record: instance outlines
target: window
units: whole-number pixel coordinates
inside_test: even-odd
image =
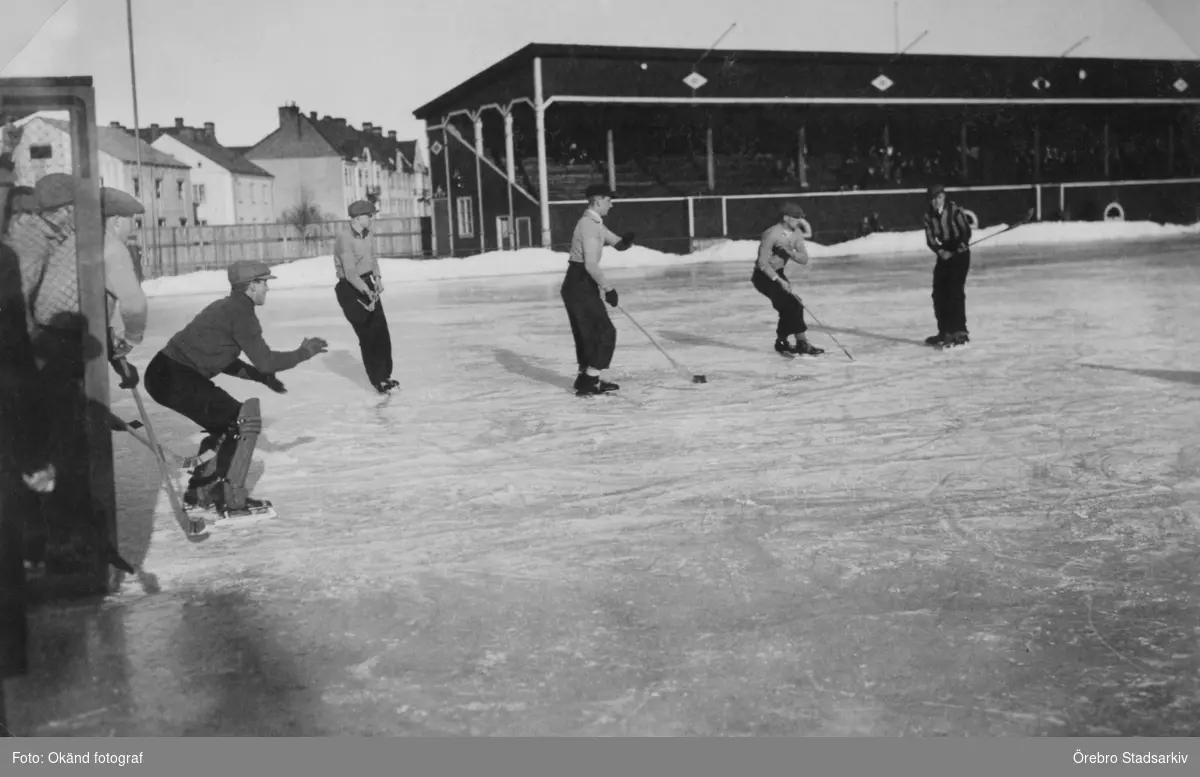
[[[203,204],[206,200],[206,193],[204,184],[193,185],[193,199],[196,204]]]
[[[177,179],[177,195],[179,200],[184,200],[184,190],[185,184],[182,179]]]
[[[470,238],[474,236],[474,231],[472,202],[473,198],[469,196],[465,196],[456,198],[458,228],[457,237]]]
[[[181,217],[179,218],[180,226],[182,227],[186,227],[187,225],[187,218],[185,217]]]
[[[166,218],[159,218],[158,221],[158,226],[161,227],[165,227],[166,223]]]
[[[155,198],[162,198],[162,188],[163,178],[155,178]]]
[[[141,195],[140,178],[133,178],[133,183],[134,197],[140,197]]]
[[[104,180],[105,180],[103,176],[100,176],[99,181],[99,183],[100,187],[104,187]]]
[[[31,160],[40,160],[51,159],[53,155],[52,145],[31,145],[29,151]]]
[[[256,188],[252,183],[246,185],[249,190],[250,196],[250,203],[257,203]]]
[[[140,229],[143,225],[143,219],[140,217],[135,217],[135,221],[136,227]]]

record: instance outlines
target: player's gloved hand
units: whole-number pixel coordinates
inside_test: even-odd
[[[622,239],[613,247],[619,251],[624,251],[633,245],[636,233],[631,231],[621,235]]]
[[[776,245],[772,250],[773,255],[785,260],[789,260],[793,258],[793,254],[783,247],[778,245]]]
[[[139,382],[139,375],[136,367],[130,365],[124,357],[117,357],[110,360],[110,363],[121,379],[119,386],[125,389],[131,389],[137,386]]]
[[[949,259],[953,255],[949,250],[942,249],[937,252],[938,259]]]
[[[605,292],[604,297],[608,304],[613,307],[617,307],[618,303],[618,291],[614,288]]]
[[[321,353],[326,352],[328,344],[324,339],[317,337],[305,338],[300,347],[300,348],[306,359],[310,359]]]
[[[281,394],[287,393],[287,390],[284,384],[277,378],[275,374],[265,374],[261,382],[266,386],[275,392]]]

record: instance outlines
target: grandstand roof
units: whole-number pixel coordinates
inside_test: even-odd
[[[1200,103],[1200,62],[1190,61],[1041,57],[1005,57],[934,54],[901,54],[719,49],[708,52],[696,49],[531,43],[414,110],[416,119],[435,122],[448,113],[534,101],[533,60],[542,57],[543,99],[553,102],[680,103],[949,103],[1023,102],[1038,103],[1124,103],[1147,102]],[[694,69],[707,81],[694,91],[684,80]]]

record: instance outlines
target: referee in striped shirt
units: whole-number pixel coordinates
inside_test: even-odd
[[[965,285],[970,267],[970,245],[972,230],[965,211],[958,204],[947,200],[944,188],[941,184],[929,187],[927,194],[929,204],[923,219],[927,244],[937,257],[933,275],[932,301],[939,333],[926,339],[926,344],[932,346],[957,346],[969,342],[965,302]]]

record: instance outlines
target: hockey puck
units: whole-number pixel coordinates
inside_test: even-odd
[[[702,384],[707,382],[706,375],[692,375],[692,382],[696,384]]]

